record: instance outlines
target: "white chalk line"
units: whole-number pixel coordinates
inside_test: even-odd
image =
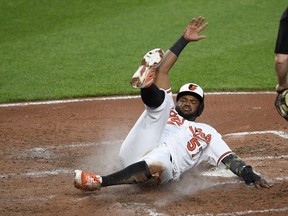
[[[0,179],[10,179],[12,177],[43,177],[59,175],[67,174],[71,174],[72,177],[72,175],[74,170],[72,169],[64,168],[60,168],[62,169],[49,170],[35,171],[31,171],[24,173],[12,173],[2,174],[0,175]]]
[[[124,141],[122,140],[117,140],[115,141],[108,141],[98,142],[80,143],[66,144],[50,146],[40,147],[36,147],[31,149],[30,151],[33,152],[33,151],[36,152],[42,153],[40,152],[45,152],[45,150],[62,149],[79,148],[95,146],[110,145],[120,144]]]
[[[282,159],[287,159],[288,157],[288,155],[280,155],[278,156],[268,156],[258,157],[256,156],[252,157],[248,157],[244,159],[246,160],[254,161],[263,160],[267,160]]]
[[[248,135],[265,134],[270,134],[268,133],[276,135],[285,139],[288,139],[288,134],[282,131],[276,131],[272,130],[270,131],[261,131],[245,132],[239,132],[227,134],[223,135],[223,137],[235,137]]]
[[[215,214],[211,213],[199,214],[190,214],[186,216],[232,216],[243,215],[258,214],[274,213],[281,212],[286,212],[288,211],[288,207],[284,207],[282,208],[265,209],[261,210],[253,210],[241,211],[233,212],[223,213]]]
[[[113,142],[109,141],[97,142],[82,143],[64,144],[57,145],[51,146],[39,147],[35,147],[29,150],[31,152],[33,152],[41,154],[48,150],[63,149],[70,149],[77,148],[90,147],[94,146],[111,145],[119,144],[124,141],[122,140],[118,140]]]
[[[243,215],[256,214],[254,213],[263,214],[277,212],[286,212],[288,211],[288,207],[285,207],[281,208],[266,209],[260,210],[253,210],[241,211],[225,213],[214,214],[214,213],[196,214],[189,214],[186,216],[232,216]],[[159,213],[153,209],[147,208],[147,210],[150,216],[154,216],[155,215],[160,216],[164,216],[167,214],[161,213]],[[138,206],[138,203],[137,204]],[[145,207],[145,204],[144,205]]]
[[[96,101],[115,100],[120,100],[133,99],[140,98],[140,96],[116,96],[114,97],[102,97],[90,98],[74,99],[60,100],[42,101],[28,102],[12,103],[4,104],[0,104],[0,107],[10,107],[23,106],[27,106],[44,105],[58,104],[67,103],[72,103],[85,102]]]
[[[9,107],[26,106],[45,105],[57,104],[66,103],[72,103],[85,102],[96,101],[115,100],[120,100],[133,99],[140,98],[139,94],[135,96],[120,96],[102,97],[88,98],[72,99],[60,100],[42,101],[28,102],[10,103],[4,104],[0,104],[0,107]],[[274,92],[270,92],[266,91],[268,92],[208,92],[204,94],[209,95],[245,95],[264,94],[277,94]],[[175,93],[174,96],[176,95]]]

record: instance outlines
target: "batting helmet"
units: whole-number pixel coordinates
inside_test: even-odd
[[[186,95],[190,95],[194,96],[199,99],[200,103],[200,105],[197,111],[197,116],[200,116],[204,109],[204,92],[202,88],[198,85],[194,83],[187,83],[180,88],[179,92],[176,97],[176,101],[178,101],[181,96]]]

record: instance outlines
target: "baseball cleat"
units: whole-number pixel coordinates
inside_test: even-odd
[[[98,175],[92,174],[94,173],[89,173],[89,174],[81,170],[75,170],[74,173],[74,187],[81,190],[86,191],[91,191],[100,190],[101,186],[102,178]]]
[[[150,86],[151,86],[154,81],[155,77],[156,69],[162,60],[164,55],[164,51],[160,48],[156,48],[146,53],[141,62],[141,63],[139,67],[132,77],[131,82],[132,87],[137,88],[146,88]]]

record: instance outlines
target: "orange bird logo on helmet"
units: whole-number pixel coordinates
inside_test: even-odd
[[[196,90],[198,86],[193,84],[192,84],[190,85],[189,86],[189,90],[194,91]]]

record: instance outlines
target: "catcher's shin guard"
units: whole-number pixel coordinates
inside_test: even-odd
[[[285,90],[277,94],[275,101],[275,106],[277,111],[282,117],[288,121],[288,89]]]

